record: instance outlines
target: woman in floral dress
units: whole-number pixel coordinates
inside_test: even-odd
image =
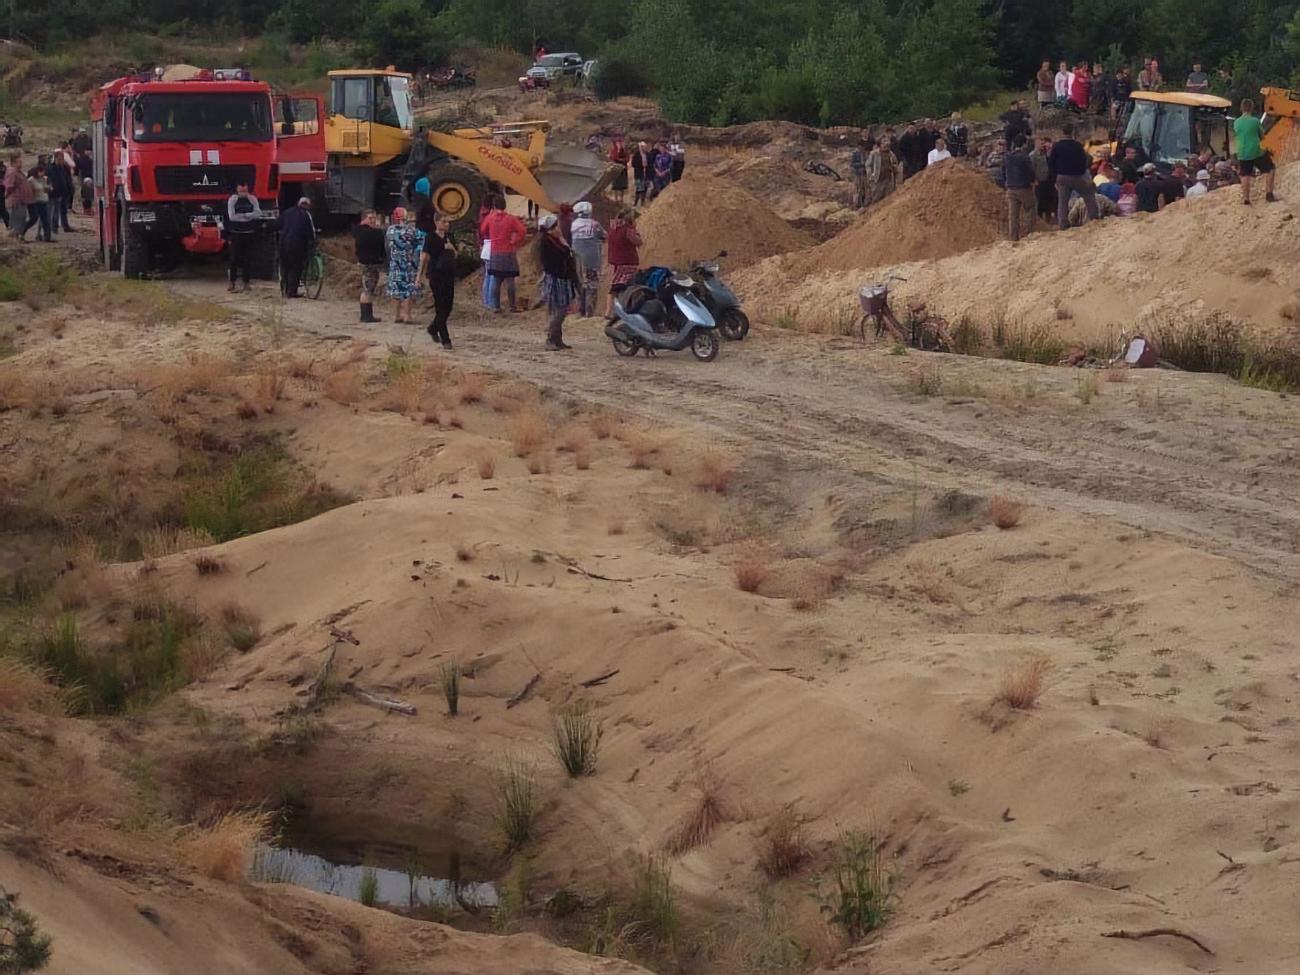
[[[387,282],[387,294],[397,302],[396,323],[412,323],[411,304],[422,295],[419,273],[419,261],[426,234],[416,228],[413,213],[399,207],[394,210],[392,224],[386,232],[385,241],[389,259]]]

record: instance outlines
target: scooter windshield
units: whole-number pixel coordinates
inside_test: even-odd
[[[696,325],[707,327],[714,327],[716,323],[711,313],[694,295],[688,292],[679,292],[674,297],[675,303],[683,315],[690,321]]]

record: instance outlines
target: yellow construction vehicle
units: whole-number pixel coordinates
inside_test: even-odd
[[[1232,106],[1227,99],[1203,93],[1137,91],[1120,110],[1115,131],[1118,137],[1112,151],[1118,152],[1123,147],[1134,146],[1141,150],[1146,159],[1161,166],[1170,166],[1186,160],[1207,148],[1222,159],[1230,155],[1232,127],[1226,111]]]
[[[1300,92],[1279,88],[1267,87],[1260,90],[1263,99],[1261,119],[1264,135],[1260,146],[1268,152],[1275,163],[1290,162],[1300,158],[1300,126],[1297,122],[1300,117]]]
[[[600,191],[612,177],[613,169],[597,155],[581,148],[547,147],[550,122],[528,121],[475,128],[418,127],[411,105],[410,75],[390,69],[339,69],[329,72],[329,107],[324,121],[328,179],[317,185],[327,211],[354,215],[366,209],[387,210],[413,195],[415,181],[427,177],[432,204],[459,229],[475,227],[483,197],[494,185],[525,197],[544,209],[555,213],[561,203],[571,203]]]

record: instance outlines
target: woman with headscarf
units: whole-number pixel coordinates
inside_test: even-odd
[[[605,229],[592,216],[593,208],[590,202],[582,201],[574,205],[575,218],[570,229],[572,246],[577,257],[582,284],[579,300],[579,309],[582,316],[595,315],[598,290],[603,261],[603,242],[608,238]]]
[[[636,211],[625,207],[616,217],[609,228],[608,249],[608,263],[613,267],[605,317],[613,319],[613,304],[616,297],[632,283],[639,269],[639,248],[643,242],[635,226]]]
[[[549,214],[540,223],[542,234],[537,244],[542,268],[541,295],[549,310],[548,331],[545,346],[546,351],[558,351],[570,348],[563,340],[563,323],[570,307],[579,293],[580,285],[574,251],[562,236],[557,218]]]
[[[396,323],[412,323],[411,304],[421,293],[419,270],[419,261],[425,235],[415,227],[414,214],[402,207],[393,210],[392,223],[384,236],[388,255],[387,294],[397,302]]]

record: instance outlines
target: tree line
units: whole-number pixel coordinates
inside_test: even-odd
[[[1025,88],[1043,59],[1138,64],[1144,56],[1159,56],[1168,80],[1177,85],[1195,60],[1211,69],[1223,93],[1237,98],[1264,84],[1291,83],[1300,67],[1300,0],[862,0],[361,0],[349,4],[328,0],[49,0],[40,4],[9,4],[9,35],[39,45],[57,45],[131,25],[133,29],[171,33],[223,30],[288,44],[327,40],[351,45],[358,56],[411,69],[437,65],[468,45],[504,47],[526,55],[541,44],[552,50],[576,50],[602,61],[599,89],[605,95],[650,94],[674,120],[720,125],[772,117],[817,124],[863,124],[884,119],[944,114],[1001,90]]]

